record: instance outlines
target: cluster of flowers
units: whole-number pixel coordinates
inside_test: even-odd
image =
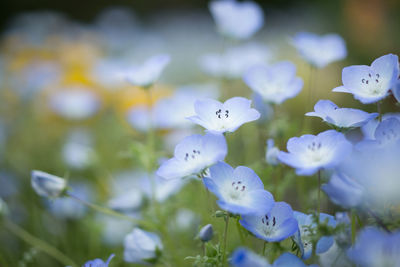
[[[217,101],[215,92],[202,94],[182,89],[169,98],[159,102],[152,108],[135,109],[128,112],[128,120],[139,129],[149,132],[155,128],[186,128],[190,123],[204,127],[205,133],[186,136],[175,146],[173,157],[162,162],[156,172],[147,176],[157,177],[153,185],[147,184],[147,197],[160,202],[183,186],[186,179],[196,177],[202,180],[204,187],[218,198],[217,204],[224,212],[224,217],[227,225],[230,217],[237,217],[241,226],[257,238],[274,244],[290,238],[297,249],[297,255],[287,252],[282,253],[271,265],[266,258],[240,246],[231,254],[229,262],[232,266],[245,267],[272,266],[305,266],[304,260],[319,258],[320,265],[349,264],[348,259],[361,266],[396,266],[400,264],[400,233],[392,231],[381,218],[385,218],[387,210],[400,204],[398,174],[400,170],[398,159],[400,151],[400,114],[368,113],[360,109],[341,108],[329,100],[319,100],[306,116],[319,117],[333,129],[314,135],[308,134],[287,140],[287,152],[281,151],[270,138],[267,142],[266,162],[274,166],[284,164],[294,168],[298,176],[310,176],[317,174],[320,181],[322,171],[329,181],[321,187],[332,202],[352,212],[352,231],[355,231],[355,214],[372,216],[382,229],[374,226],[360,227],[356,241],[350,246],[348,231],[350,224],[347,213],[340,213],[335,216],[323,213],[309,214],[293,210],[289,203],[277,201],[271,193],[265,189],[262,180],[252,169],[245,166],[232,167],[224,161],[228,153],[228,145],[225,138],[239,129],[242,125],[258,120],[263,116],[262,111],[251,107],[252,101],[243,97],[232,97],[223,102]],[[231,79],[241,78],[254,94],[254,100],[261,99],[261,106],[270,104],[277,105],[298,95],[303,87],[303,80],[296,75],[296,67],[292,62],[284,61],[267,65],[268,52],[258,45],[252,44],[231,49],[223,54],[207,54],[199,62],[206,72],[214,76]],[[370,66],[360,65],[345,67],[342,73],[342,85],[332,91],[350,93],[363,104],[378,103],[391,94],[400,102],[399,64],[397,55],[389,54],[375,59]],[[252,2],[240,2],[224,0],[210,2],[210,10],[220,33],[226,37],[241,40],[248,39],[262,27],[264,20],[262,11],[258,5]],[[292,40],[300,55],[314,68],[322,68],[335,61],[345,58],[347,53],[343,39],[335,34],[320,36],[309,33],[299,33]],[[163,244],[161,238],[155,233],[136,227],[124,237],[124,260],[131,263],[146,264],[155,263],[161,255]],[[125,81],[150,92],[170,60],[169,55],[161,54],[150,58],[141,65],[130,69],[125,75]],[[32,186],[39,195],[52,198],[63,196],[74,196],[69,190],[66,180],[40,171],[32,171]],[[136,192],[130,192],[118,195],[109,202],[109,208],[120,211],[129,210],[134,206],[139,206]],[[199,235],[202,242],[211,241],[214,228],[209,224],[202,228]],[[106,262],[99,259],[87,262],[84,266],[108,266],[113,254]],[[66,95],[60,95],[54,99],[54,105],[59,109],[65,102]],[[346,133],[359,129],[363,133],[355,141]],[[72,105],[86,106],[73,98]],[[222,250],[222,265],[227,251]]]

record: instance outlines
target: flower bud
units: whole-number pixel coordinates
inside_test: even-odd
[[[207,224],[206,226],[202,227],[199,233],[199,238],[200,238],[202,242],[207,242],[211,240],[213,236],[213,228],[211,224]]]
[[[6,203],[7,202],[4,202],[0,197],[0,217],[7,214],[8,212],[8,207]]]
[[[31,183],[33,188],[38,195],[45,197],[55,198],[58,197],[65,191],[67,184],[66,180],[62,178],[46,173],[41,171],[33,170],[31,174]]]

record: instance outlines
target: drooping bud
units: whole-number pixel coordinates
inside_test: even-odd
[[[38,195],[45,197],[55,198],[58,197],[66,190],[67,184],[66,180],[57,176],[46,173],[41,171],[35,170],[33,170],[31,174],[31,183],[33,188]]]

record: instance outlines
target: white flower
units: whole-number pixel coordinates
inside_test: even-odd
[[[124,244],[124,259],[126,262],[142,264],[155,263],[163,248],[160,238],[154,233],[149,232],[142,230],[136,227],[132,232],[125,237]]]
[[[31,184],[36,193],[41,196],[54,198],[58,197],[65,191],[67,184],[66,180],[62,178],[37,170],[33,170],[31,174]]]

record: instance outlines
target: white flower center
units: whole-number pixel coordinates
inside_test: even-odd
[[[382,90],[381,78],[379,73],[374,74],[372,73],[367,73],[369,74],[365,77],[361,79],[361,83],[363,87],[365,92],[369,94],[376,95],[380,95],[383,93]]]
[[[325,158],[326,154],[324,150],[323,148],[322,150],[322,146],[321,142],[313,142],[307,146],[308,150],[307,149],[309,159],[314,162],[319,162],[323,160]]]
[[[274,234],[276,230],[277,222],[277,221],[275,217],[276,216],[272,216],[272,218],[267,215],[263,216],[265,217],[262,217],[261,221],[263,225],[263,227],[262,229],[264,233],[266,236],[270,236]]]
[[[237,203],[241,202],[246,195],[247,193],[247,188],[245,184],[240,180],[239,180],[231,183],[231,186],[228,186],[227,190],[226,191],[226,195],[229,199],[232,202]]]

